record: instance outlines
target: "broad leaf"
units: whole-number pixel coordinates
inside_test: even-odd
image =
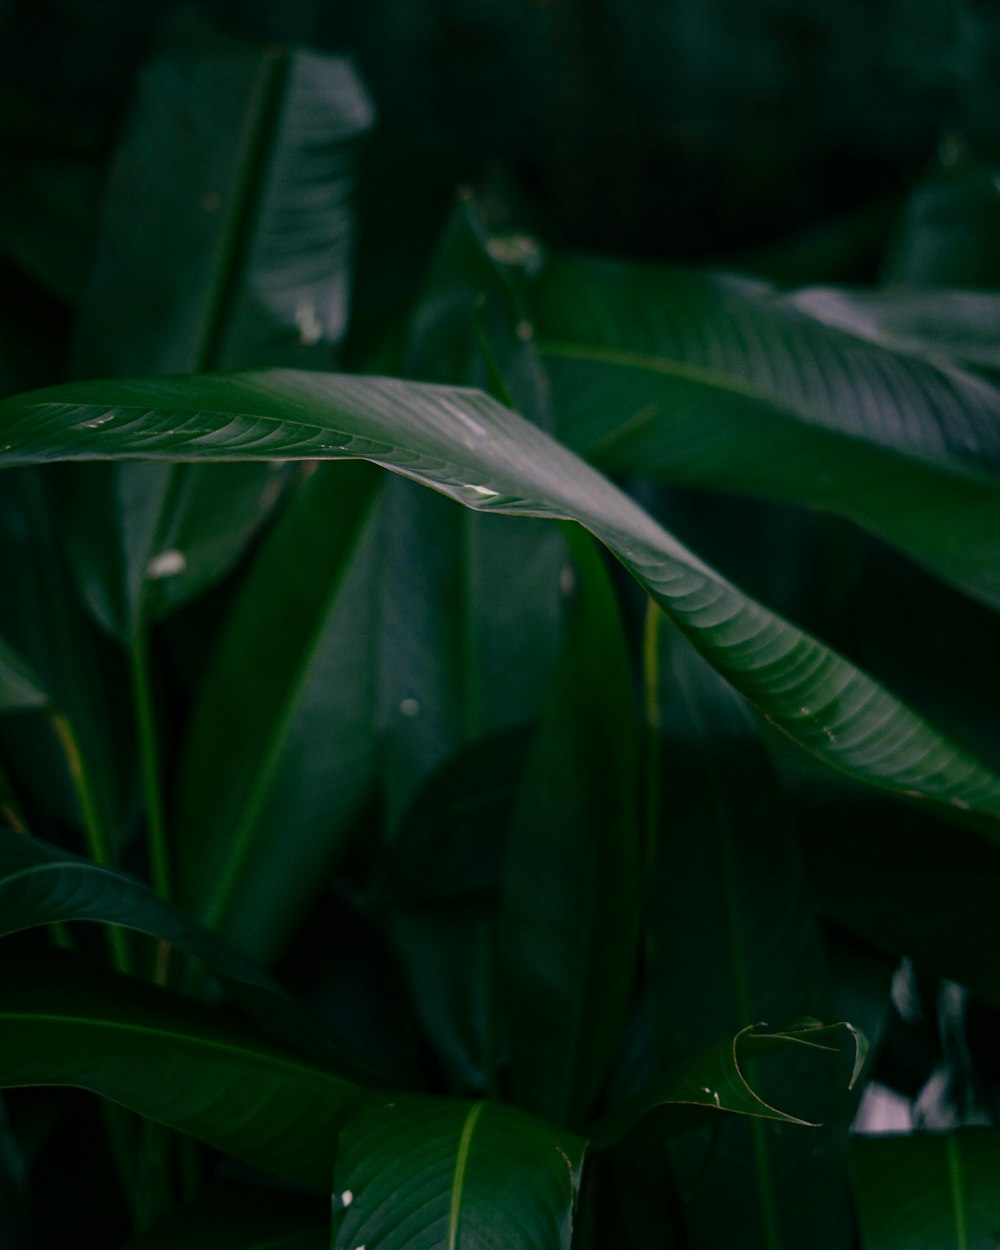
[[[364,465],[322,466],[303,483],[246,574],[227,620],[197,704],[182,764],[176,812],[180,899],[185,908],[263,961],[273,959],[322,885],[324,874],[342,847],[373,781],[375,733],[373,630],[374,527],[369,520],[378,484],[373,471]]]
[[[749,1025],[731,1038],[677,1064],[655,1077],[639,1095],[597,1120],[588,1133],[594,1146],[611,1146],[653,1112],[657,1114],[657,1133],[679,1133],[705,1122],[706,1114],[725,1112],[809,1128],[818,1127],[790,1109],[784,1110],[764,1100],[748,1078],[747,1065],[765,1057],[793,1055],[804,1047],[817,1058],[838,1057],[838,1068],[844,1070],[843,1060],[850,1060],[850,1083],[857,1079],[867,1053],[867,1042],[849,1023],[826,1025],[810,1022],[767,1033],[765,1025]]]
[[[121,926],[149,935],[195,958],[222,980],[231,999],[264,1030],[287,1044],[343,1066],[350,1062],[320,1032],[314,1022],[274,979],[245,956],[161,900],[146,884],[126,872],[105,868],[36,839],[0,829],[0,936],[42,925],[76,921],[88,921]]]
[[[933,290],[917,286],[910,288],[895,287],[882,291],[833,287],[811,287],[789,295],[787,302],[819,321],[897,351],[922,354],[945,365],[949,361],[992,371],[1000,369],[1000,349],[995,328],[1000,321],[1000,296],[992,291],[957,289]]]
[[[562,259],[551,261],[538,290],[536,317],[561,438],[607,471],[655,474],[683,484],[752,494],[831,510],[867,528],[958,588],[994,606],[1000,605],[1000,480],[1000,392],[976,376],[871,344],[804,314],[760,283],[645,265]]]
[[[360,1092],[359,1087],[272,1044],[224,1016],[129,979],[105,973],[55,951],[34,954],[21,950],[15,960],[5,959],[0,974],[0,1086],[67,1085],[82,1087],[265,1169],[321,1189],[328,1185],[337,1130]]]
[[[1000,1163],[1000,1132],[973,1129],[940,1134],[856,1137],[851,1144],[852,1166],[863,1250],[993,1250],[1000,1225],[1000,1188],[996,1182]]]
[[[784,1021],[807,1015],[828,1016],[819,932],[792,834],[790,815],[746,706],[654,607],[647,637],[647,694],[654,744],[649,812],[655,838],[647,920],[648,988],[655,1057],[665,1067],[737,1031],[746,1020]],[[798,1063],[783,1065],[780,1098],[824,1125],[812,1133],[808,1151],[796,1137],[759,1120],[726,1123],[707,1162],[685,1142],[671,1152],[679,1190],[691,1194],[684,1206],[684,1220],[692,1247],[714,1247],[746,1237],[753,1245],[850,1247],[852,1232],[838,1088],[820,1080],[805,1050]],[[752,1063],[745,1069],[750,1085],[760,1088]]]
[[[578,1126],[590,1111],[619,1042],[635,971],[641,896],[641,854],[636,796],[638,777],[638,720],[625,636],[612,586],[593,541],[578,532],[570,535],[576,588],[567,612],[564,643],[529,750],[515,802],[504,861],[498,932],[501,974],[510,1039],[510,1083],[516,1102],[556,1123]]]
[[[340,1135],[335,1173],[335,1206],[347,1207],[334,1243],[334,1250],[353,1250],[362,1245],[392,1250],[569,1250],[573,1210],[579,1186],[584,1144],[579,1138],[554,1128],[512,1107],[483,1102],[472,1103],[401,1096],[396,1102],[373,1106],[348,1124]]]
[[[371,105],[347,60],[249,45],[214,32],[203,22],[189,16],[176,20],[142,76],[138,96],[111,178],[93,281],[77,324],[76,373],[184,372],[252,364],[330,365],[347,329],[353,239],[356,148],[373,121]],[[155,617],[196,595],[231,569],[278,493],[281,481],[264,466],[165,468],[96,467],[67,481],[63,497],[67,539],[81,589],[98,619],[118,637],[131,638],[141,613]]]
[[[610,547],[718,670],[777,726],[811,752],[852,775],[902,793],[994,817],[1000,814],[1000,779],[837,654],[749,598],[702,563],[605,478],[540,431],[479,393],[389,380],[275,371],[237,375],[144,381],[77,383],[30,394],[0,403],[0,454],[11,464],[63,458],[245,459],[283,457],[368,458],[479,509],[577,520]]]

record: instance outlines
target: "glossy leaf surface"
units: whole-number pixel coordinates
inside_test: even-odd
[[[1000,1188],[996,1185],[1000,1158],[1000,1133],[973,1129],[940,1134],[891,1135],[854,1138],[851,1149],[853,1172],[863,1250],[990,1250],[995,1245],[1000,1213]]]
[[[374,1106],[349,1123],[341,1133],[336,1162],[334,1203],[347,1208],[334,1243],[334,1250],[354,1250],[361,1245],[390,1250],[568,1250],[585,1143],[512,1107],[482,1102],[472,1103],[401,1096],[396,1102]]]
[[[870,530],[944,579],[993,606],[1000,605],[996,552],[1000,549],[1000,392],[979,377],[914,356],[894,353],[805,315],[766,286],[743,279],[633,264],[557,259],[550,264],[538,291],[536,316],[562,439],[608,471],[655,474],[679,483],[827,508]]]
[[[0,445],[9,464],[63,458],[242,459],[284,457],[366,458],[421,481],[475,508],[578,520],[611,548],[725,677],[778,726],[807,749],[845,771],[894,790],[995,816],[1000,813],[1000,780],[837,654],[748,598],[697,559],[603,477],[536,428],[476,392],[374,379],[277,372],[130,382],[81,383],[29,394],[0,404]]]
[[[654,827],[654,865],[647,910],[648,997],[655,1056],[660,1066],[670,1066],[752,1021],[779,1022],[809,1016],[829,1017],[820,935],[792,833],[790,814],[744,701],[724,683],[655,608],[647,633],[647,687],[655,750],[649,808]],[[804,1048],[796,1061],[782,1064],[780,1090],[781,1104],[822,1125],[811,1132],[808,1147],[778,1125],[757,1120],[724,1123],[705,1160],[685,1141],[670,1152],[678,1188],[689,1195],[682,1209],[691,1246],[715,1247],[745,1236],[754,1244],[792,1248],[807,1243],[845,1250],[853,1242],[840,1091],[829,1077],[824,1081]],[[761,1090],[761,1076],[751,1062],[745,1070],[749,1084]]]
[[[132,980],[110,975],[59,952],[21,953],[15,960],[5,959],[0,978],[0,1086],[69,1085],[85,1088],[265,1169],[320,1189],[328,1186],[336,1132],[359,1092],[359,1087],[274,1045],[218,1014]]]

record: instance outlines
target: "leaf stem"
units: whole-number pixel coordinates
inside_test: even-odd
[[[171,877],[169,851],[167,845],[156,726],[149,662],[149,628],[144,616],[141,612],[132,633],[130,656],[134,704],[147,823],[151,881],[156,892],[167,901],[171,896]]]

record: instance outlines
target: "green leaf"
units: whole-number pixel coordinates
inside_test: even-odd
[[[564,644],[529,751],[515,802],[504,861],[498,930],[501,975],[510,1037],[510,1081],[514,1100],[555,1123],[578,1125],[589,1114],[619,1041],[634,977],[641,903],[641,868],[636,794],[638,778],[638,721],[626,642],[613,589],[593,541],[578,531],[569,535],[577,589],[568,613]]]
[[[0,454],[11,464],[66,458],[244,459],[281,457],[366,458],[422,482],[476,509],[578,520],[610,548],[718,670],[778,727],[809,751],[846,772],[900,793],[996,818],[1000,811],[1000,779],[836,653],[746,596],[691,554],[609,481],[542,432],[479,393],[391,380],[274,371],[236,375],[70,384],[0,402]]]
[[[390,906],[390,925],[395,945],[408,977],[414,1002],[432,1046],[450,1073],[455,1091],[478,1094],[496,1092],[504,1046],[497,978],[497,913],[504,853],[513,804],[525,757],[527,730],[517,730],[483,739],[463,749],[433,773],[420,790],[388,848],[377,893]]]
[[[737,1031],[746,1020],[778,1021],[828,1013],[820,935],[792,834],[790,815],[745,705],[654,607],[647,634],[647,685],[654,749],[649,807],[654,845],[647,923],[648,988],[655,1056],[666,1067]],[[690,1195],[682,1208],[691,1247],[727,1245],[742,1237],[772,1249],[804,1245],[849,1248],[853,1237],[838,1089],[819,1079],[805,1052],[800,1063],[783,1065],[780,1098],[824,1126],[813,1131],[807,1151],[796,1136],[759,1120],[726,1123],[706,1163],[686,1141],[670,1152],[679,1190]],[[747,1083],[759,1090],[759,1074],[747,1064]]]
[[[561,259],[551,262],[538,289],[536,317],[560,437],[608,472],[655,474],[681,484],[746,493],[833,511],[872,532],[966,593],[1000,607],[1000,482],[1000,392],[980,378],[943,364],[887,350],[809,317],[761,283],[647,265]]]
[[[227,620],[197,705],[182,762],[176,811],[179,897],[183,906],[237,945],[265,962],[275,957],[323,883],[323,876],[341,849],[373,782],[375,733],[373,633],[375,528],[371,520],[378,478],[366,465],[321,466],[303,482],[246,574]]]
[[[322,1190],[329,1182],[336,1133],[359,1093],[359,1087],[272,1044],[221,1015],[127,978],[101,972],[79,959],[56,951],[33,953],[23,950],[0,966],[0,1086],[67,1085],[89,1089],[132,1110],[265,1169]]]
[[[347,329],[353,244],[356,147],[372,122],[371,105],[347,60],[248,45],[216,33],[191,15],[176,21],[144,74],[111,180],[93,281],[78,321],[75,362],[77,373],[183,372],[251,364],[330,365]],[[97,466],[66,481],[62,496],[68,543],[81,589],[98,620],[120,638],[131,639],[141,613],[157,617],[197,595],[232,568],[279,493],[281,482],[266,466],[165,468]]]
[[[655,1077],[644,1091],[596,1121],[588,1132],[594,1147],[611,1146],[649,1115],[658,1112],[657,1133],[679,1133],[705,1122],[705,1115],[724,1112],[810,1128],[818,1127],[791,1111],[783,1110],[763,1099],[747,1078],[747,1064],[774,1055],[786,1057],[804,1047],[817,1056],[849,1057],[853,1064],[851,1083],[857,1078],[867,1053],[866,1041],[848,1022],[830,1025],[808,1022],[772,1032],[764,1032],[766,1025],[749,1025],[731,1038],[677,1064]]]
[[[273,978],[246,957],[160,899],[146,884],[126,872],[105,868],[34,838],[0,829],[0,936],[43,925],[74,921],[89,921],[122,926],[155,938],[195,958],[222,979],[230,997],[260,1028],[292,1047],[344,1065],[350,1062],[319,1030],[316,1024]]]
[[[578,1190],[584,1142],[512,1107],[483,1102],[471,1103],[402,1096],[396,1102],[373,1106],[348,1124],[340,1135],[335,1173],[335,1204],[348,1207],[334,1242],[334,1250],[353,1250],[362,1245],[387,1250],[469,1250],[473,1247],[494,1250],[569,1250],[573,1209]]]
[[[137,97],[112,173],[92,284],[82,312],[75,354],[77,372],[180,372],[268,363],[296,365],[327,363],[346,330],[354,223],[353,197],[358,144],[373,123],[372,107],[353,69],[346,59],[247,44],[213,31],[202,19],[186,14],[174,20],[140,79]]]
[[[1000,1224],[1000,1187],[996,1184],[1000,1162],[1000,1133],[990,1130],[969,1129],[942,1134],[855,1137],[851,1143],[852,1167],[863,1250],[990,1250],[995,1245]]]
[[[44,706],[49,701],[38,677],[16,651],[0,638],[0,714],[5,714],[27,708]]]
[[[453,506],[411,485],[392,481],[386,492],[382,540],[382,601],[380,629],[385,796],[390,832],[424,778],[468,742],[534,718],[558,648],[561,611],[559,579],[567,558],[561,536],[551,527],[528,523],[516,527]],[[498,239],[486,226],[486,205],[473,197],[459,201],[444,231],[410,329],[405,358],[405,376],[483,386],[513,392],[526,415],[543,427],[549,421],[540,366],[529,338],[524,337],[523,275],[517,265],[496,259]]]
[[[206,1195],[132,1240],[122,1250],[330,1250],[329,1218],[323,1223],[323,1212],[303,1194],[289,1196],[262,1188],[226,1184],[214,1186]]]
[[[792,293],[786,302],[819,321],[893,350],[923,355],[942,364],[952,361],[969,367],[992,370],[1000,370],[1000,348],[995,330],[1000,318],[1000,296],[993,292],[964,289],[929,290],[923,287],[895,288],[877,291],[839,287],[814,287]]]

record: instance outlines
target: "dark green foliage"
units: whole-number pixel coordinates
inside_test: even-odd
[[[614,3],[274,6],[206,0],[200,10],[68,4],[59,31],[4,12],[0,251],[13,302],[0,317],[0,1198],[3,1249],[440,1250],[979,1249],[998,1235],[1000,752],[995,614],[1000,602],[1000,285],[997,256],[997,25],[983,4],[874,5],[879,16],[802,1],[782,10]],[[904,1134],[877,1138],[888,1107]]]

